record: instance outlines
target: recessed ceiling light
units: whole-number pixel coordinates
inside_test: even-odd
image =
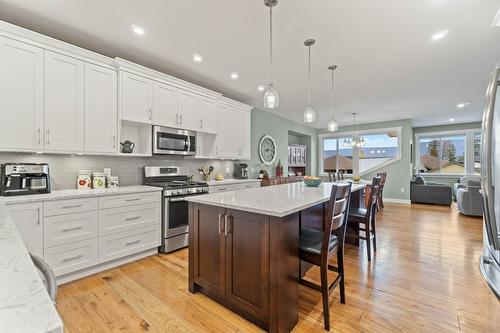
[[[449,30],[444,30],[437,32],[434,34],[433,34],[431,39],[434,41],[437,41],[442,39],[447,36],[447,35],[449,32]]]
[[[263,85],[259,85],[257,88],[257,90],[261,92],[265,90],[265,86]]]
[[[36,152],[36,154],[40,155],[44,153],[42,152]]]
[[[138,35],[143,35],[145,33],[144,29],[137,25],[134,24],[131,26],[134,33]]]
[[[449,120],[450,122],[454,122],[455,120],[455,118],[450,118]]]
[[[465,102],[461,103],[459,103],[457,104],[457,108],[464,108],[466,107],[471,103]]]
[[[232,72],[230,75],[230,77],[234,80],[238,79],[239,78],[239,74],[236,72]]]
[[[202,62],[203,59],[201,55],[197,54],[195,54],[194,53],[193,58],[194,61],[200,63],[198,62]]]

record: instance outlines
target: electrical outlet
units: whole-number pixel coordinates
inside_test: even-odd
[[[405,188],[403,187],[402,186],[400,190],[402,194],[403,193],[405,192]]]

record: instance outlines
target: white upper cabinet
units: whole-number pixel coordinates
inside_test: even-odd
[[[197,129],[196,124],[196,101],[197,95],[185,90],[179,89],[178,96],[178,105],[177,109],[178,113],[178,127],[183,128],[181,129],[195,130]]]
[[[179,116],[177,112],[177,89],[169,85],[154,81],[154,85],[153,116],[153,123],[157,125],[169,127],[174,127],[178,126],[179,120]]]
[[[56,150],[74,152],[84,151],[84,62],[77,59],[46,50],[45,53],[45,108],[44,112],[45,116],[45,148],[49,150]]]
[[[152,111],[153,89],[153,81],[150,79],[124,71],[120,72],[121,80],[121,119],[124,120],[145,123],[152,124]]]
[[[37,47],[0,36],[0,111],[1,115],[0,126],[0,147],[10,149],[40,149],[43,145],[43,82],[44,60],[44,50]]]
[[[199,96],[197,100],[197,126],[196,130],[200,132],[208,133],[212,134],[216,134],[217,129],[216,124],[216,106],[217,104],[215,99],[210,98],[202,96]]]
[[[238,134],[236,137],[238,140],[238,155],[240,159],[244,159],[249,160],[250,158],[250,153],[251,137],[250,133],[251,129],[251,113],[246,111],[239,111],[238,118],[239,118],[237,124],[239,128],[238,130]]]
[[[85,63],[85,152],[112,153],[117,152],[117,127],[118,123],[117,106],[117,76],[116,71],[89,63]]]
[[[9,212],[20,235],[26,247],[30,253],[43,258],[43,221],[42,202],[37,203],[33,203],[9,205]]]

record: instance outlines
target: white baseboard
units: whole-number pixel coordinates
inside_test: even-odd
[[[56,277],[57,284],[59,285],[67,283],[77,279],[101,272],[108,269],[112,268],[134,261],[153,255],[158,254],[158,247],[153,249],[147,250],[142,252],[131,255],[105,263],[100,264],[87,268],[81,270]]]
[[[387,198],[383,198],[383,201],[389,203],[406,204],[411,204],[411,201],[409,200],[403,199]]]

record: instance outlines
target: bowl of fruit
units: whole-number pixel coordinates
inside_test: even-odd
[[[323,182],[323,178],[312,176],[304,176],[304,184],[309,187],[317,187]]]

